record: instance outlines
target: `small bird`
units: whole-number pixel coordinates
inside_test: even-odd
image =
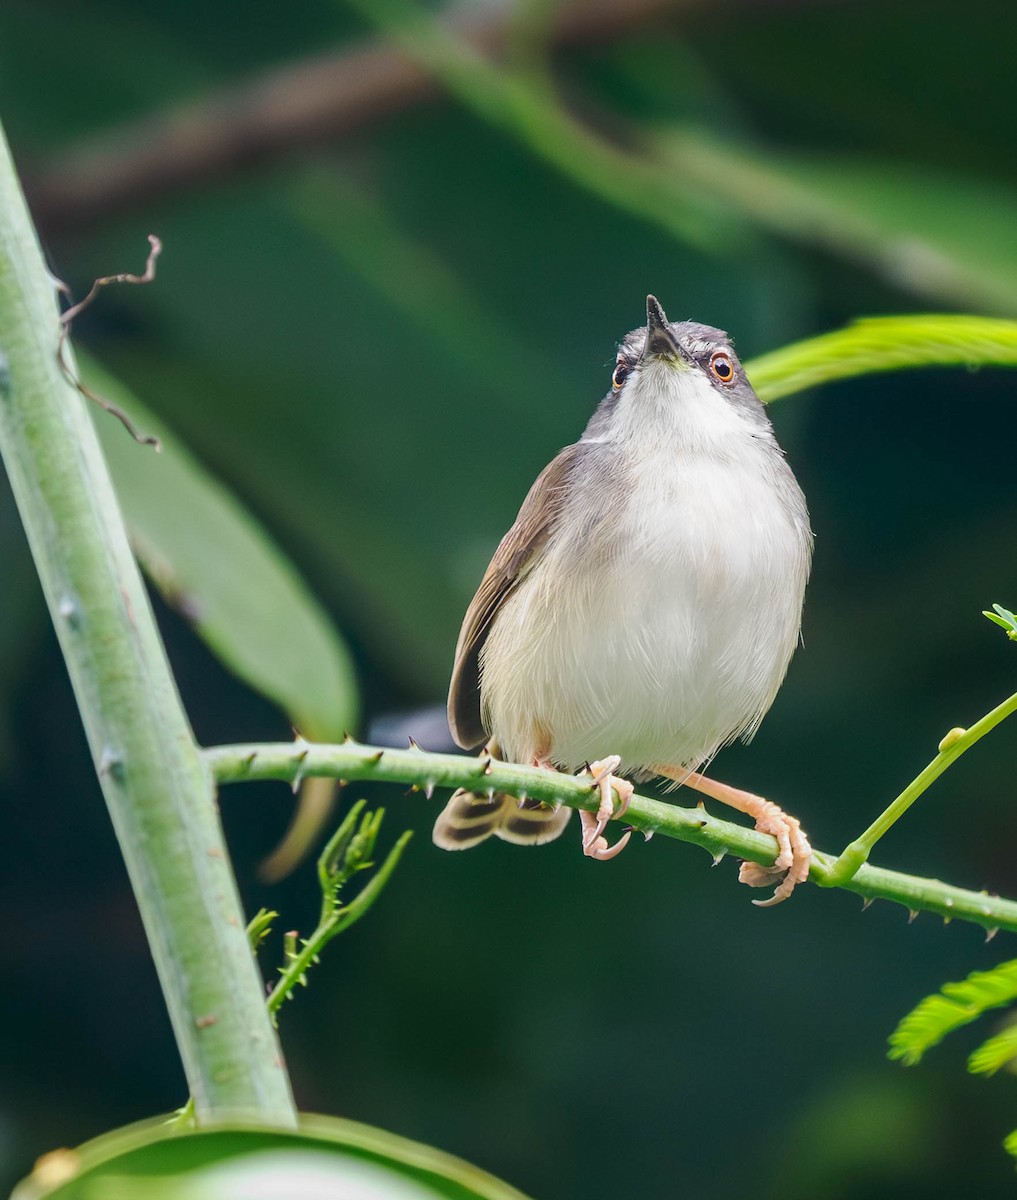
[[[609,819],[622,814],[636,782],[658,777],[691,787],[754,817],[756,828],[777,838],[779,854],[771,868],[745,862],[739,878],[751,886],[779,885],[764,906],[781,902],[807,875],[812,851],[798,821],[764,798],[710,780],[699,772],[725,744],[753,736],[780,687],[797,643],[814,542],[804,496],[725,332],[696,322],[669,322],[654,295],[646,300],[646,325],[629,333],[620,345],[610,387],[579,441],[563,449],[538,476],[492,560],[465,615],[457,645],[448,700],[449,727],[458,745],[471,750],[486,742],[493,757],[573,772],[588,768],[601,795],[598,813],[581,812],[584,854],[599,860],[614,857],[630,837],[609,847],[603,832]],[[434,825],[433,841],[446,850],[469,848],[493,834],[512,843],[542,844],[560,836],[572,809],[461,789],[454,794]]]

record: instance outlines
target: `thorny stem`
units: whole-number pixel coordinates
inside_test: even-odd
[[[293,743],[251,744],[212,747],[204,751],[206,762],[219,783],[275,779],[293,783],[310,776],[326,776],[348,781],[384,781],[410,784],[429,795],[434,788],[496,789],[514,795],[596,811],[599,798],[588,776],[574,776],[492,760],[426,752],[418,748],[400,750],[361,745],[350,740],[338,745],[312,744],[300,739]],[[991,936],[1000,928],[1017,933],[1017,902],[865,864],[852,877],[836,884],[869,900],[880,898],[902,904],[913,913],[925,911],[982,925]],[[777,845],[772,837],[713,817],[702,807],[689,809],[634,794],[623,820],[646,834],[656,833],[702,846],[718,860],[728,854],[765,865],[773,864]],[[836,856],[816,851],[809,879],[821,885],[829,884]]]

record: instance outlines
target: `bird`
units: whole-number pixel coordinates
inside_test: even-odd
[[[763,906],[782,902],[808,876],[811,848],[799,821],[767,799],[709,779],[703,772],[721,748],[737,739],[751,740],[779,690],[798,642],[814,540],[805,498],[726,332],[694,321],[670,322],[655,296],[646,298],[646,324],[630,332],[619,345],[609,388],[578,441],[564,448],[540,473],[496,551],[466,612],[456,647],[447,704],[450,731],[459,746],[511,762],[591,774],[601,797],[597,814],[580,811],[583,853],[593,859],[612,859],[629,839],[629,831],[612,847],[604,835],[608,820],[623,813],[635,784],[660,777],[672,788],[684,785],[744,812],[778,841],[773,867],[743,863],[739,879],[753,887],[777,885]],[[459,789],[434,823],[433,843],[446,850],[469,849],[492,835],[519,844],[549,843],[563,833],[572,809],[506,795]]]

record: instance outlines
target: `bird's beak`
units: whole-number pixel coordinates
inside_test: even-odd
[[[661,358],[683,364],[687,361],[687,355],[675,337],[668,324],[666,315],[660,304],[653,295],[648,295],[646,303],[647,315],[647,334],[646,341],[641,357],[641,362],[654,358]]]

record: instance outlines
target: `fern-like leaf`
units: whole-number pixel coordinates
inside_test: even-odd
[[[993,612],[983,610],[983,614],[991,621],[1006,630],[1008,638],[1017,642],[1017,616],[1013,613],[998,604],[993,604]]]
[[[1017,1000],[1017,960],[1010,960],[989,971],[972,973],[963,981],[945,983],[938,994],[927,997],[902,1019],[890,1037],[889,1058],[902,1060],[907,1065],[915,1065],[926,1051],[941,1041],[948,1033],[976,1019],[986,1010],[1002,1006]]]
[[[970,1055],[967,1068],[973,1073],[993,1074],[998,1070],[1012,1063],[1017,1057],[1017,1024],[1011,1024],[1000,1033],[987,1041]]]

